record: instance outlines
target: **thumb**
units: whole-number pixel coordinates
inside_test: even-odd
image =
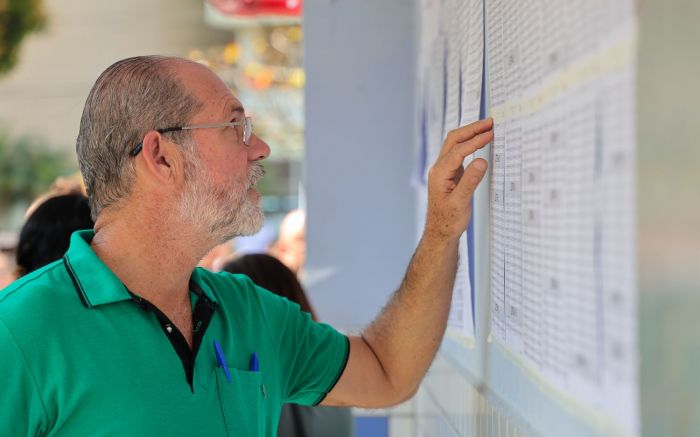
[[[485,160],[481,158],[476,158],[465,168],[464,172],[457,185],[457,186],[453,192],[460,196],[471,196],[474,192],[479,183],[483,178],[486,172],[487,164]]]

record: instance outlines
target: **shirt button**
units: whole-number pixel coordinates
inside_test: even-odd
[[[166,330],[169,334],[172,333],[173,328],[172,325],[168,324],[165,327]]]

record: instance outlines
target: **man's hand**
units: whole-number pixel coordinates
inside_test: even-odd
[[[457,238],[465,231],[471,216],[471,200],[474,190],[485,174],[487,166],[487,162],[479,158],[475,159],[465,168],[463,164],[464,159],[493,140],[493,120],[489,118],[459,128],[448,133],[436,162],[430,170],[428,184],[428,206],[425,229],[425,235],[450,239]]]
[[[327,405],[351,405],[373,408],[390,406],[406,399],[414,393],[438,350],[446,327],[457,265],[458,238],[467,227],[471,213],[471,197],[477,185],[485,174],[486,162],[478,158],[464,169],[463,162],[464,158],[493,140],[493,120],[486,119],[449,132],[437,161],[430,171],[428,209],[425,232],[408,267],[404,280],[388,304],[361,336],[350,336],[350,356],[344,372],[336,385],[323,402]]]

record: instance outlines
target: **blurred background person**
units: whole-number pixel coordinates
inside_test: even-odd
[[[4,252],[0,251],[0,290],[8,285],[15,280],[14,265],[10,256]]]
[[[270,253],[285,264],[291,270],[299,276],[303,270],[305,262],[306,249],[305,232],[305,213],[300,209],[294,209],[287,214],[282,221],[279,232],[279,236],[276,242],[270,247]]]
[[[72,194],[87,196],[84,184],[80,173],[75,173],[71,176],[59,177],[55,180],[49,188],[48,191],[36,198],[27,209],[25,216],[25,220],[42,204],[47,200],[53,197]]]
[[[38,205],[27,219],[21,230],[17,247],[16,261],[18,277],[25,275],[63,257],[69,245],[70,237],[74,231],[94,228],[94,223],[91,217],[87,198],[81,194],[67,194],[51,197]]]
[[[313,321],[317,319],[305,293],[295,273],[273,256],[266,254],[250,254],[233,259],[225,264],[223,270],[231,273],[244,274],[259,286],[286,298],[291,301],[299,304],[301,310],[310,314]],[[353,435],[354,430],[351,409],[324,406],[308,407],[292,404],[285,404],[281,413],[278,431],[278,437],[307,437],[322,436],[349,437]]]
[[[235,257],[251,254],[268,253],[277,236],[278,232],[277,226],[270,219],[269,221],[266,216],[266,221],[261,230],[256,234],[249,236],[238,236],[234,238],[234,247],[235,249],[234,256],[228,259],[232,259]]]

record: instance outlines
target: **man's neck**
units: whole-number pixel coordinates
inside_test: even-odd
[[[180,223],[167,216],[151,214],[147,211],[134,211],[120,210],[115,212],[101,214],[95,225],[95,234],[91,245],[96,254],[125,285],[129,290],[148,300],[170,317],[190,310],[189,285],[191,274],[198,262],[211,248],[209,243],[202,240],[190,226]]]

